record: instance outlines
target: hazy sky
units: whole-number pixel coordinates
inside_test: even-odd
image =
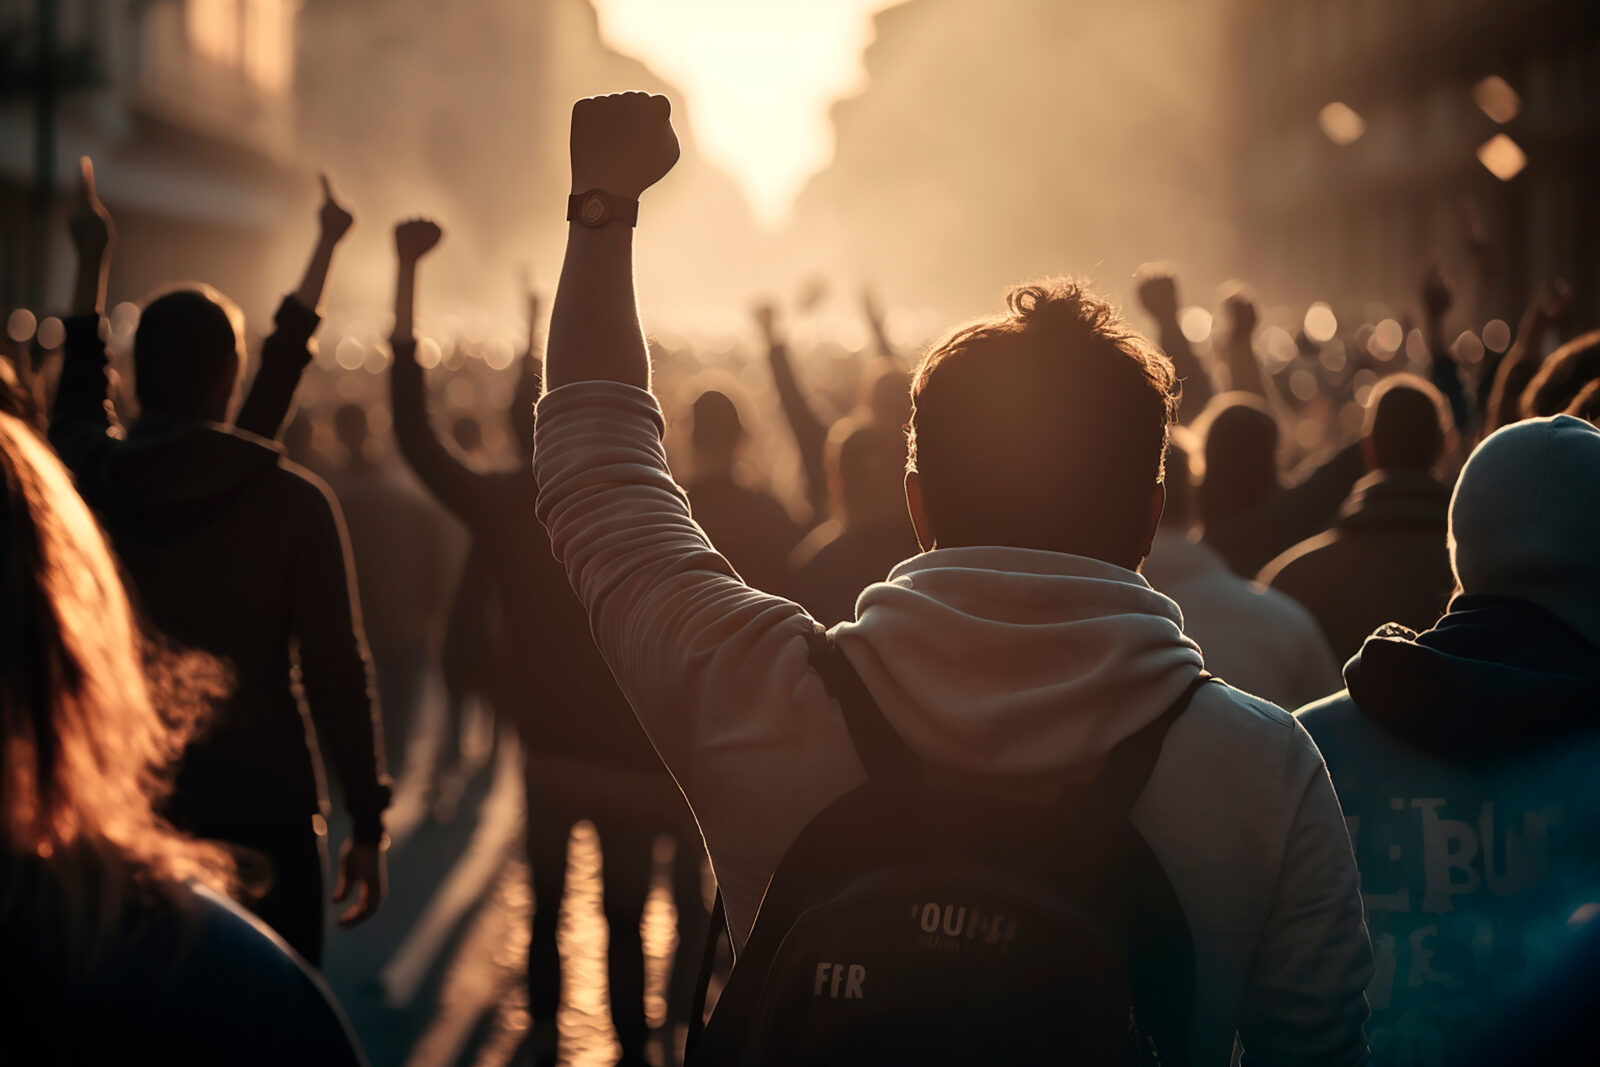
[[[782,220],[805,179],[828,163],[834,147],[826,109],[833,100],[857,91],[865,83],[861,55],[870,38],[872,14],[897,0],[595,0],[603,36],[615,49],[640,59],[685,92],[695,135],[704,154],[739,180],[760,219],[771,224]]]

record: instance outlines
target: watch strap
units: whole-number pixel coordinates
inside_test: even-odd
[[[566,220],[594,228],[601,227],[613,221],[622,221],[631,226],[637,226],[639,203],[637,199],[624,197],[611,194],[602,189],[596,188],[569,196]]]

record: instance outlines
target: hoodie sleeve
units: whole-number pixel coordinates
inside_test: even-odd
[[[115,442],[116,424],[108,395],[108,363],[98,315],[75,316],[66,320],[63,362],[48,434],[50,442],[64,463],[77,478],[81,493],[85,488],[85,481],[104,459]]]
[[[1238,1013],[1238,1031],[1244,1049],[1241,1065],[1323,1065],[1333,1067],[1367,1063],[1369,1053],[1364,1028],[1369,1013],[1365,992],[1374,972],[1373,956],[1365,923],[1357,869],[1345,821],[1324,763],[1305,729],[1296,722],[1291,741],[1289,777],[1306,779],[1288,833],[1268,920],[1257,945]]]
[[[292,573],[291,628],[298,645],[302,688],[320,740],[329,753],[351,816],[353,837],[364,844],[378,841],[382,834],[382,816],[391,796],[384,764],[380,715],[369,657],[361,625],[347,538],[338,508],[327,492],[312,482],[306,527]]]
[[[539,406],[534,463],[539,488],[538,513],[587,613],[597,645],[656,748],[686,793],[704,832],[739,939],[778,860],[796,833],[821,807],[862,779],[840,717],[810,664],[807,641],[816,624],[798,605],[746,586],[693,520],[686,498],[668,470],[662,441],[663,419],[653,395],[629,385],[597,381],[571,384],[548,394]]]
[[[276,313],[274,332],[263,342],[260,367],[242,404],[234,424],[237,428],[270,440],[278,436],[290,412],[294,396],[305,368],[311,360],[310,341],[321,321],[317,313],[301,304],[293,293],[284,298]]]

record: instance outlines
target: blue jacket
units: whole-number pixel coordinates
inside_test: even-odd
[[[1459,596],[1436,627],[1419,635],[1394,625],[1372,635],[1345,668],[1347,690],[1302,709],[1298,716],[1326,759],[1354,845],[1378,968],[1367,995],[1373,1012],[1368,1029],[1375,1064],[1419,1065],[1456,1063],[1483,1038],[1501,1006],[1563,964],[1578,930],[1600,905],[1600,652],[1543,609],[1509,598]]]

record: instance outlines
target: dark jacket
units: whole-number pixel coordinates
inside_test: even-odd
[[[1346,661],[1377,628],[1392,621],[1415,630],[1427,630],[1443,615],[1455,585],[1446,542],[1450,487],[1432,476],[1418,472],[1382,471],[1370,474],[1357,483],[1332,528],[1289,549],[1263,569],[1257,580],[1296,599],[1314,615],[1339,663]]]
[[[233,695],[182,758],[169,814],[198,833],[226,838],[229,828],[304,819],[321,808],[319,759],[295,687],[295,674],[317,736],[330,752],[358,840],[377,841],[389,791],[382,767],[378,714],[340,514],[327,489],[313,476],[285,460],[276,445],[251,434],[210,423],[146,416],[119,441],[106,402],[106,359],[95,318],[68,321],[65,360],[49,437],[98,515],[124,567],[141,614],[171,641],[218,656],[233,674]],[[302,351],[310,331],[295,333]]]
[[[401,451],[421,482],[470,530],[473,554],[493,578],[493,605],[499,614],[501,659],[490,673],[494,707],[515,724],[529,754],[574,758],[597,764],[651,772],[667,779],[664,768],[595,646],[587,618],[535,512],[536,486],[530,462],[515,470],[482,473],[469,467],[436,436],[428,420],[424,378],[413,345],[396,344],[391,378],[393,427]]]
[[[321,979],[266,928],[230,902],[204,889],[130,903],[115,934],[84,970],[73,964],[59,914],[23,901],[59,899],[60,887],[43,889],[27,871],[9,881],[16,893],[0,902],[0,1016],[6,1023],[0,1042],[0,1062],[36,1065],[162,1064],[175,1065],[249,1064],[254,1065],[308,1064],[353,1067],[366,1062],[344,1016]]]
[[[851,524],[840,528],[830,523],[816,529],[793,553],[788,594],[808,610],[815,619],[830,627],[837,623],[856,620],[856,600],[869,584],[884,581],[894,565],[920,552],[909,518],[904,514],[871,524]]]
[[[1340,506],[1366,468],[1358,442],[1345,447],[1288,487],[1278,488],[1252,509],[1214,521],[1207,519],[1202,539],[1223,557],[1235,573],[1252,580],[1262,568],[1287,548],[1326,529],[1336,516]]]
[[[743,485],[730,476],[693,479],[684,486],[694,519],[747,584],[759,590],[781,594],[788,584],[788,557],[801,540],[804,532],[781,503],[771,493]]]
[[[1574,921],[1600,898],[1600,794],[1593,771],[1600,759],[1600,652],[1553,615],[1523,601],[1494,597],[1459,597],[1436,627],[1419,635],[1394,626],[1374,635],[1346,668],[1347,691],[1302,709],[1299,717],[1323,753],[1351,832],[1379,969],[1368,994],[1373,1014],[1368,1029],[1376,1064],[1456,1063],[1475,1045],[1479,1022],[1562,960]]]

